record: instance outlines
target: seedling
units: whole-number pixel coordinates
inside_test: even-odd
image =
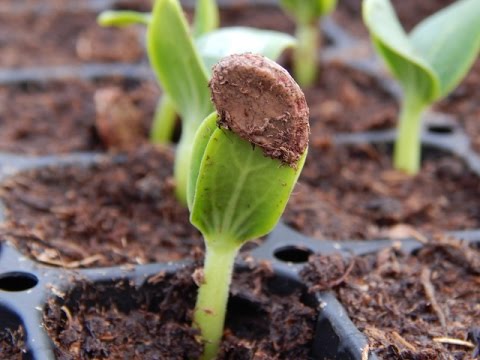
[[[193,138],[202,120],[213,110],[208,89],[209,72],[205,64],[211,64],[228,55],[247,51],[259,53],[275,59],[286,48],[294,45],[295,41],[291,36],[277,32],[245,28],[230,28],[206,33],[194,40],[178,0],[155,0],[152,15],[129,12],[107,12],[99,16],[99,23],[107,25],[124,25],[139,20],[147,25],[147,49],[151,65],[167,97],[162,99],[152,129],[152,138],[165,140],[165,133],[169,133],[172,116],[178,111],[182,121],[182,134],[178,145],[175,166],[176,193],[180,201],[186,204],[187,177],[190,166]],[[209,1],[200,1],[195,24],[198,32],[205,31],[215,25],[217,21],[212,21],[215,11],[211,10],[215,2]]]
[[[293,66],[294,75],[299,84],[306,87],[311,86],[314,82],[317,76],[318,69],[317,62],[317,58],[321,41],[321,35],[319,26],[319,22],[322,17],[332,12],[336,6],[337,0],[281,0],[280,3],[285,12],[293,16],[296,23],[296,35],[298,44],[294,51]]]
[[[397,138],[394,150],[394,168],[415,175],[420,169],[420,149],[421,145],[420,134],[422,113],[434,102],[445,97],[462,81],[478,55],[480,48],[480,5],[478,0],[460,0],[421,21],[407,36],[401,25],[389,0],[363,0],[363,18],[370,32],[374,46],[387,65],[393,75],[400,83],[403,89],[403,93]]]
[[[235,257],[240,247],[246,242],[270,232],[281,216],[304,163],[307,151],[309,128],[308,119],[309,113],[305,98],[300,88],[284,69],[269,59],[257,55],[245,54],[230,56],[220,61],[214,68],[210,88],[217,111],[208,117],[201,125],[195,137],[188,192],[188,201],[192,224],[202,232],[206,246],[206,257],[194,315],[194,326],[200,330],[204,343],[204,353],[202,359],[215,359],[222,336],[227,302]]]

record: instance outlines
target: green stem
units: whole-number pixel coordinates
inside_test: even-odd
[[[394,167],[398,170],[403,171],[409,174],[413,175],[417,174],[420,168],[421,150],[421,120],[422,114],[426,106],[421,102],[417,100],[414,96],[406,94],[403,100],[398,127],[396,140],[394,150]]]
[[[207,241],[206,255],[204,267],[203,282],[200,286],[198,293],[197,301],[194,314],[194,326],[200,330],[204,343],[204,350],[201,360],[210,360],[216,357],[223,334],[224,324],[227,304],[234,263],[239,247],[235,245],[221,246],[216,245]],[[231,241],[221,241],[222,244],[231,244]]]
[[[296,32],[296,36],[298,43],[294,53],[294,75],[299,84],[303,87],[308,87],[313,85],[317,76],[317,54],[321,40],[317,22],[311,23],[298,23]]]
[[[163,144],[171,142],[173,134],[175,128],[175,124],[177,117],[177,113],[174,104],[169,96],[165,93],[164,93],[158,103],[156,108],[152,125],[150,132],[150,138],[151,142],[158,144]]]

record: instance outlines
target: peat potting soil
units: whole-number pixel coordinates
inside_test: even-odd
[[[434,232],[473,229],[480,227],[480,189],[478,185],[479,179],[460,159],[433,149],[425,149],[421,172],[415,176],[406,175],[392,169],[389,146],[314,144],[310,146],[309,154],[298,185],[293,194],[284,217],[286,222],[303,233],[321,239],[369,239],[390,237],[395,238],[413,236],[407,231],[414,229],[419,232]]]
[[[0,151],[15,153],[33,154],[40,155],[87,151],[98,151],[105,150],[105,145],[100,141],[96,125],[97,117],[95,102],[95,95],[104,89],[117,89],[123,96],[123,103],[130,103],[135,113],[133,117],[123,119],[130,126],[134,126],[137,118],[143,123],[139,125],[143,134],[142,140],[147,141],[147,137],[159,93],[157,85],[152,81],[143,81],[131,79],[112,78],[95,81],[69,80],[54,82],[10,85],[0,87]]]
[[[145,57],[145,52],[140,41],[141,35],[137,27],[119,28],[103,28],[96,24],[97,13],[91,11],[63,12],[52,9],[42,14],[21,12],[17,14],[0,13],[0,34],[8,34],[7,41],[2,41],[2,54],[0,61],[0,67],[53,66],[91,62],[97,63],[120,62],[136,63]]]
[[[24,337],[24,330],[22,326],[14,330],[7,328],[0,330],[0,354],[2,359],[15,360],[21,360],[23,356],[25,350]]]
[[[431,360],[438,359],[474,359],[474,354],[480,355],[480,340],[478,336],[480,329],[480,247],[460,242],[452,238],[442,236],[427,244],[417,253],[411,255],[400,252],[395,247],[385,248],[377,253],[348,260],[333,256],[313,255],[301,274],[313,291],[325,290],[334,288],[338,298],[357,327],[368,336],[371,347],[380,359],[390,360],[401,359]],[[338,273],[333,281],[324,275],[324,271],[332,268]],[[455,339],[465,343],[455,345]]]
[[[198,358],[202,349],[197,340],[198,333],[190,327],[197,288],[192,278],[195,267],[189,267],[167,277],[159,275],[149,279],[138,289],[125,282],[102,284],[78,283],[74,289],[60,298],[52,299],[44,309],[44,323],[55,344],[55,352],[58,359],[85,359],[90,358],[107,359],[175,359]],[[303,302],[304,293],[299,290],[292,290],[288,293],[280,292],[269,284],[273,274],[269,266],[259,264],[252,270],[235,271],[232,285],[225,333],[219,359],[307,359],[311,349],[317,310]]]
[[[66,267],[83,267],[120,265],[130,263],[138,264],[186,259],[197,249],[203,246],[203,241],[195,228],[190,224],[188,209],[180,205],[174,194],[173,169],[173,150],[146,145],[129,154],[126,160],[119,163],[115,158],[90,167],[80,166],[70,166],[32,170],[4,182],[1,192],[8,210],[7,220],[1,227],[0,232],[4,239],[10,240],[23,252],[44,263]]]

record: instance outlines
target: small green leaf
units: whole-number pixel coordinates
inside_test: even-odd
[[[327,15],[332,12],[335,8],[337,4],[337,0],[281,0],[280,3],[283,8],[294,16],[297,22],[304,24],[310,23],[318,21],[320,17]]]
[[[207,241],[234,241],[241,243],[266,234],[276,225],[285,207],[304,162],[306,153],[302,157],[296,169],[283,164],[279,160],[275,160],[265,156],[259,147],[254,147],[249,142],[242,139],[232,132],[224,129],[216,129],[210,137],[204,152],[196,181],[191,179],[195,184],[195,191],[191,213],[191,222],[203,233]],[[197,137],[202,143],[204,138]]]
[[[212,110],[208,88],[208,82],[207,73],[193,43],[188,26],[180,6],[177,0],[155,0],[151,22],[147,32],[147,42],[149,58],[152,66],[159,81],[174,103],[182,118],[184,129],[192,127],[190,131],[194,133],[199,124]]]
[[[220,20],[218,7],[215,0],[197,0],[194,23],[194,32],[196,37],[201,35],[212,31],[217,28],[218,28]]]
[[[364,21],[370,32],[374,44],[377,50],[382,56],[390,70],[402,85],[405,91],[415,94],[419,97],[419,101],[427,103],[438,97],[440,90],[440,86],[438,77],[430,65],[422,58],[420,53],[412,46],[408,37],[400,24],[396,15],[389,1],[387,0],[364,0],[363,5],[363,15]]]
[[[129,26],[135,24],[141,24],[148,25],[151,19],[151,15],[152,14],[126,10],[108,10],[100,13],[97,19],[98,24],[102,26],[109,27],[109,26],[124,27]]]
[[[440,81],[440,92],[438,98],[442,98],[447,95],[459,84],[473,64],[480,50],[480,0],[459,0],[426,19],[414,28],[410,35],[410,40],[413,46],[424,60],[433,68]]]
[[[197,47],[208,70],[222,58],[229,55],[249,52],[262,55],[274,60],[278,58],[285,49],[294,46],[296,41],[294,37],[280,32],[243,27],[230,27],[213,31],[200,37],[196,41]]]

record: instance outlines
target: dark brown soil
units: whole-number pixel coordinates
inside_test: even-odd
[[[286,15],[278,6],[259,5],[253,6],[238,1],[238,4],[228,8],[221,9],[221,26],[245,26],[271,30],[274,30],[293,34],[295,30],[295,25],[291,18]]]
[[[140,61],[144,56],[144,51],[141,42],[141,34],[138,28],[130,27],[121,29],[115,28],[103,28],[96,24],[96,13],[90,12],[84,12],[66,13],[59,10],[45,14],[24,13],[15,15],[9,14],[0,14],[0,50],[2,54],[0,61],[0,66],[12,68],[31,66],[51,66],[89,62],[123,62],[134,63]]]
[[[6,181],[0,191],[7,208],[7,220],[0,231],[6,239],[11,239],[21,251],[42,262],[67,267],[82,267],[121,265],[129,263],[145,263],[184,259],[190,257],[203,243],[197,231],[190,225],[188,210],[179,205],[175,197],[172,177],[173,151],[147,146],[129,154],[125,162],[106,161],[92,167],[72,166],[40,169],[26,172]]]
[[[364,73],[336,62],[321,65],[321,74],[314,88],[304,90],[310,110],[311,141],[315,141],[337,132],[356,132],[391,128],[395,126],[398,112],[395,99],[386,91],[382,87],[376,79]]]
[[[23,84],[0,87],[0,151],[30,154],[47,154],[99,150],[103,149],[95,130],[96,109],[95,108],[94,97],[96,90],[113,86],[118,87],[131,101],[143,115],[145,138],[147,134],[159,94],[159,90],[154,82],[123,79],[112,79],[96,82],[78,81],[74,80],[44,84]]]
[[[289,224],[307,234],[322,239],[363,239],[412,236],[412,231],[429,232],[480,228],[480,191],[478,177],[471,172],[461,160],[437,151],[424,151],[424,158],[421,172],[417,176],[411,177],[392,170],[390,153],[387,146],[375,147],[371,145],[353,146],[338,146],[314,143],[310,147],[308,158],[298,185],[291,198],[284,218]]]
[[[431,0],[427,1],[405,0],[391,0],[401,23],[408,32],[418,23],[425,18],[442,8],[454,2],[454,0]],[[368,37],[368,32],[362,21],[361,4],[362,0],[343,0],[339,2],[338,8],[333,15],[334,19],[344,28],[356,37],[364,39]]]
[[[44,314],[44,323],[55,344],[58,359],[175,359],[198,358],[201,353],[201,346],[197,341],[197,332],[190,328],[197,288],[192,279],[193,267],[178,272],[175,276],[156,275],[138,289],[125,281],[99,284],[80,283],[62,298],[51,299],[47,305]],[[316,316],[316,311],[302,302],[302,291],[293,289],[286,294],[272,286],[272,273],[268,266],[254,266],[251,270],[236,271],[232,286],[223,344],[219,359],[308,359]]]
[[[478,337],[480,313],[480,250],[449,238],[439,238],[414,255],[406,255],[391,248],[385,249],[377,254],[355,259],[355,264],[351,273],[344,276],[343,282],[335,286],[337,295],[357,327],[367,335],[370,341],[370,348],[382,359],[388,360],[399,359],[473,359],[474,347],[478,345]],[[306,280],[313,286],[312,290],[318,291],[318,283],[328,286],[323,273],[326,265],[336,264],[339,274],[346,274],[347,264],[318,255],[312,257],[303,274]],[[473,345],[453,345],[441,342],[440,337],[468,341]]]
[[[23,357],[23,353],[25,348],[24,339],[24,331],[23,327],[20,327],[16,330],[12,330],[8,328],[0,329],[0,352],[2,359],[17,360],[21,360]]]

